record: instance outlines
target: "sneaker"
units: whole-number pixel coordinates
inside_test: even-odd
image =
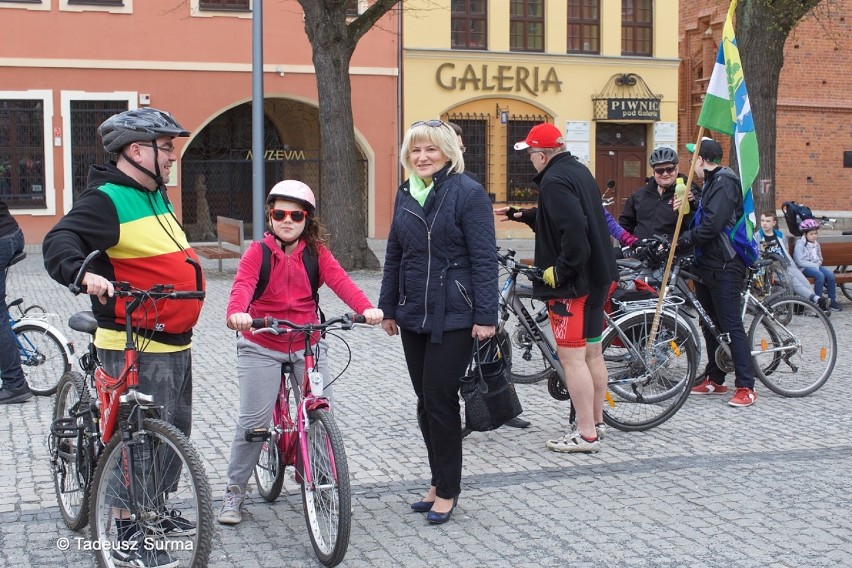
[[[549,449],[556,452],[567,453],[579,452],[588,453],[597,453],[600,449],[600,442],[597,438],[592,441],[587,441],[578,434],[571,433],[558,439],[547,440],[545,446]]]
[[[715,394],[724,394],[728,392],[728,386],[718,384],[706,378],[700,383],[691,389],[690,394],[702,395]]]
[[[171,557],[166,551],[160,550],[155,546],[147,545],[143,531],[137,531],[128,539],[115,542],[110,553],[113,564],[117,566],[136,568],[156,567],[167,568],[178,566],[179,562]]]
[[[607,426],[604,422],[595,424],[596,433],[598,440],[603,441],[607,434]],[[574,437],[575,435],[579,435],[579,430],[575,422],[571,422],[570,427],[570,433],[566,436],[570,437]]]
[[[241,492],[239,486],[233,485],[228,487],[223,499],[223,503],[222,508],[218,516],[218,522],[222,524],[227,524],[231,525],[240,523],[242,519],[241,511],[245,497],[245,493]]]
[[[17,388],[11,388],[5,387],[0,390],[0,405],[7,404],[22,403],[32,398],[34,396],[26,383],[24,386]]]
[[[829,309],[829,304],[827,298],[823,297],[819,297],[816,301],[817,305],[824,311],[828,311]]]
[[[180,537],[191,536],[196,533],[196,524],[182,517],[180,511],[176,510],[166,510],[163,513],[152,526],[153,532],[162,536],[169,537]]]
[[[736,389],[736,392],[729,402],[729,405],[736,407],[744,407],[751,406],[755,402],[757,397],[756,392],[752,389],[741,387]]]
[[[833,311],[841,312],[844,309],[835,301],[830,303],[829,308]]]

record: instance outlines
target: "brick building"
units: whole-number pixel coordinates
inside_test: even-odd
[[[852,227],[852,99],[843,70],[852,68],[852,0],[824,0],[820,6],[793,30],[785,45],[785,60],[780,79],[777,113],[776,174],[776,209],[786,200],[801,201],[820,213],[835,217],[846,218],[842,224],[846,229]],[[692,141],[697,133],[697,118],[716,55],[729,2],[723,0],[709,3],[680,2],[680,80],[679,141]]]

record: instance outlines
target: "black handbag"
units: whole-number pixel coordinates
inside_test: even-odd
[[[496,339],[492,338],[482,343],[475,339],[471,363],[465,376],[461,378],[461,395],[465,402],[466,427],[474,431],[487,431],[495,429],[521,414],[522,408],[513,384],[508,378],[509,374],[505,359]]]

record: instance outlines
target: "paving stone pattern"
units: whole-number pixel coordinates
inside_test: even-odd
[[[820,391],[803,399],[783,399],[758,385],[759,401],[747,410],[728,407],[727,396],[692,397],[672,419],[656,429],[639,433],[611,432],[597,455],[570,455],[548,452],[543,440],[566,431],[567,408],[549,396],[544,384],[517,387],[531,427],[473,434],[465,440],[463,491],[451,522],[441,526],[427,526],[423,515],[408,510],[428,485],[425,451],[414,417],[415,403],[398,338],[389,338],[379,328],[344,334],[353,354],[351,365],[335,384],[336,416],[344,434],[354,496],[351,542],[342,566],[409,567],[448,565],[465,567],[564,566],[816,567],[852,565],[852,462],[849,334],[852,321],[852,304],[843,299],[846,311],[832,316],[841,348],[834,375]],[[0,469],[5,486],[0,498],[0,566],[93,566],[91,554],[82,550],[58,551],[56,539],[88,536],[66,529],[55,502],[46,444],[53,398],[38,398],[24,404],[0,407]],[[195,407],[192,440],[203,459],[219,510],[237,406],[234,336],[224,325],[224,310],[237,262],[226,261],[226,272],[219,274],[215,262],[204,261],[209,293],[194,340]],[[243,523],[230,528],[217,525],[211,567],[318,567],[306,530],[298,486],[289,478],[284,493],[274,505],[262,500],[252,486]],[[9,271],[8,294],[55,310],[63,330],[69,314],[88,307],[86,297],[74,297],[47,277],[37,251]],[[375,301],[380,283],[380,272],[357,272],[352,276]],[[340,314],[346,308],[325,288],[320,298],[326,315]],[[335,368],[340,369],[347,350],[339,341],[331,347]],[[501,243],[520,248],[519,258],[531,256],[529,242]]]

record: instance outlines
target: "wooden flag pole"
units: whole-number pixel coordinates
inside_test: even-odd
[[[684,214],[683,208],[679,208],[678,216],[664,273],[661,286],[659,291],[658,300],[651,330],[648,339],[646,348],[649,356],[653,356],[652,350],[654,345],[662,309],[668,288],[668,283],[675,254],[677,242],[682,224]],[[694,150],[690,160],[690,165],[688,177],[686,184],[687,191],[691,191],[691,186],[694,175],[694,167],[696,155],[700,151],[700,147],[704,132],[704,128],[702,125],[699,129],[698,136]],[[684,199],[689,198],[685,194]]]

